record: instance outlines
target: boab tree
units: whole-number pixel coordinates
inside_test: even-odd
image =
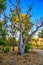
[[[38,25],[37,25],[36,29],[29,34],[28,32],[30,31],[33,25],[32,21],[31,23],[30,20],[31,15],[29,15],[30,10],[31,12],[32,6],[32,5],[29,7],[26,13],[27,14],[21,14],[22,10],[21,5],[21,0],[16,0],[16,4],[15,4],[10,0],[9,1],[12,5],[14,8],[10,8],[10,11],[12,11],[12,15],[11,13],[9,18],[6,14],[5,16],[5,12],[4,14],[5,18],[9,19],[10,21],[14,22],[15,27],[14,28],[16,27],[16,30],[17,28],[20,33],[19,38],[19,53],[24,54],[25,52],[24,53],[26,43],[29,42],[29,41],[34,34],[34,33],[38,31],[39,28],[43,26],[43,21],[40,20],[41,23]]]
[[[21,10],[22,11],[20,7],[20,1],[22,0],[17,1],[19,0],[16,0],[17,6],[15,6],[15,10],[13,10],[14,14],[11,16],[11,21],[15,23],[17,28],[18,28],[19,32],[20,32],[19,39],[19,53],[24,54],[25,52],[25,46],[27,42],[28,42],[35,32],[37,32],[40,27],[42,27],[43,23],[43,22],[42,20],[41,24],[37,25],[36,29],[30,34],[28,33],[30,29],[31,31],[31,27],[34,25],[32,24],[34,23],[30,22],[30,18],[31,16],[29,14],[30,10],[31,12],[32,6],[30,6],[26,14],[21,14]],[[12,5],[14,6],[14,4],[12,4],[11,0],[9,0]],[[41,21],[41,20],[40,19],[40,21]],[[24,39],[24,40],[23,41],[23,39]]]
[[[20,33],[19,40],[19,53],[21,53],[21,54],[24,53],[25,46],[24,43],[25,39],[28,38],[29,35],[28,32],[31,28],[33,25],[31,21],[30,23],[30,17],[28,15],[24,14],[20,14],[20,21],[19,18],[15,15],[14,14],[11,18],[11,21],[15,23],[17,26],[16,27]],[[21,20],[21,24],[20,22]],[[21,52],[21,51],[22,51],[23,52]]]

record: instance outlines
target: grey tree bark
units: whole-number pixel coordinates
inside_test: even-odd
[[[25,46],[23,42],[22,33],[23,32],[20,32],[19,41],[19,52],[20,54],[24,54],[25,52]]]

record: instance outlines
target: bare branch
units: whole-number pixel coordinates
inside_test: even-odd
[[[29,39],[25,39],[27,40],[23,43],[26,44],[29,40],[30,42],[30,38],[37,32],[39,28],[43,26],[43,22],[38,26],[37,26],[36,30],[33,31],[28,38]]]
[[[30,35],[30,37],[34,35],[32,34],[35,34],[38,30],[39,28],[43,26],[43,22],[38,26],[37,26],[36,30],[33,31]]]
[[[15,7],[17,6],[13,4],[11,0],[9,0],[10,3]]]
[[[1,14],[3,15],[8,19],[10,20],[10,18],[4,13]]]
[[[32,4],[28,7],[27,14],[27,16],[32,9],[33,5],[33,4]]]

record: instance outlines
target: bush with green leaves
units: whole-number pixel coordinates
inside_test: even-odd
[[[28,53],[29,51],[30,48],[31,50],[31,44],[29,43],[27,43],[25,47],[25,53]]]
[[[4,45],[3,44],[3,38],[0,38],[0,46]]]
[[[10,51],[10,44],[8,40],[6,39],[0,38],[0,46],[2,46],[1,49],[2,52],[7,53]]]
[[[2,50],[5,54],[6,53],[10,52],[10,47],[8,46],[4,47],[3,46]]]

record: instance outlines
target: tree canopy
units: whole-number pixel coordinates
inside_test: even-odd
[[[3,11],[6,9],[6,0],[0,0],[0,15],[2,12]]]

